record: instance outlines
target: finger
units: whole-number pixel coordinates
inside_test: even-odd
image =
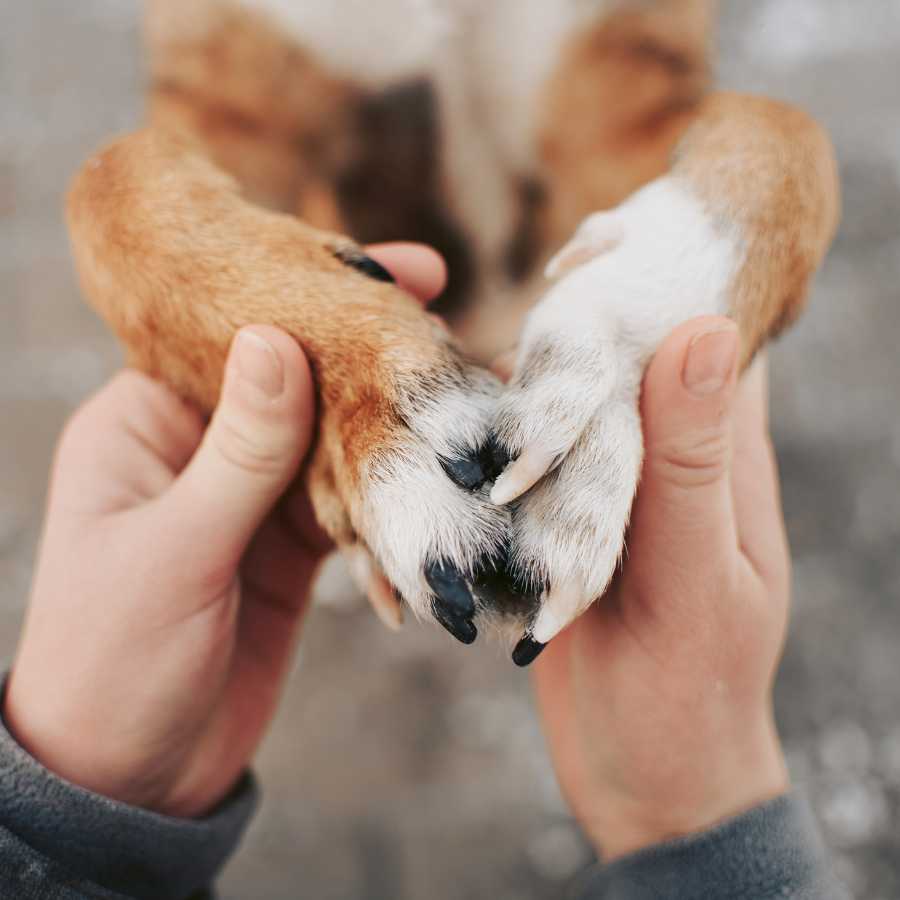
[[[667,562],[673,567],[672,577],[708,573],[710,564],[733,560],[736,542],[729,472],[731,447],[730,413],[735,390],[739,339],[735,323],[720,317],[704,317],[680,326],[659,349],[645,377],[641,402],[646,450],[641,485],[636,499],[630,544],[630,557],[643,552],[657,574]]]
[[[87,512],[106,513],[129,507],[157,496],[169,487],[174,477],[185,465],[199,444],[203,433],[200,417],[163,385],[134,370],[125,370],[116,375],[78,410],[67,425],[58,449],[54,480],[54,496],[65,496],[66,506]]]
[[[398,284],[422,302],[427,303],[436,298],[444,289],[447,279],[447,268],[442,256],[432,248],[423,244],[400,242],[371,245],[366,248],[368,254],[391,272]]]
[[[242,562],[242,589],[240,619],[235,656],[235,669],[252,669],[257,684],[277,684],[288,663],[311,599],[311,588],[324,555],[298,540],[296,531],[288,519],[285,507],[280,509],[266,519],[254,537]]]
[[[766,360],[761,355],[744,375],[737,389],[733,417],[733,456],[731,481],[738,539],[742,550],[758,573],[770,584],[787,579],[788,549],[781,504],[777,465],[768,427],[768,381]]]
[[[209,565],[225,568],[240,558],[253,534],[294,476],[310,442],[314,416],[314,403],[310,371],[302,351],[293,339],[273,327],[253,326],[239,332],[229,354],[220,402],[197,453],[164,499],[168,507],[169,521],[179,522],[178,535],[196,535],[197,543],[192,549],[195,554],[202,547]]]
[[[589,613],[557,636],[535,663],[531,671],[535,695],[554,768],[558,774],[560,787],[570,808],[579,812],[583,812],[585,800],[592,795],[589,771],[584,751],[583,723],[578,721],[577,688],[574,673],[578,641],[576,630],[583,628]],[[600,682],[595,682],[591,686],[594,691]]]
[[[243,606],[247,615],[257,599],[267,607],[277,606],[288,617],[299,615],[304,611],[308,603],[311,585],[324,554],[298,540],[296,531],[288,520],[285,508],[279,508],[266,519],[253,538],[242,562],[241,571],[244,587]]]

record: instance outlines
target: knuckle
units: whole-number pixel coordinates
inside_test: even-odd
[[[212,430],[212,436],[215,448],[222,458],[229,464],[246,472],[266,476],[280,473],[284,468],[289,449],[286,441],[268,430],[238,422],[225,414],[219,421],[218,427]]]
[[[730,457],[728,436],[724,429],[717,427],[672,440],[658,447],[657,452],[652,455],[654,466],[667,479],[686,486],[701,486],[719,481],[727,472]]]

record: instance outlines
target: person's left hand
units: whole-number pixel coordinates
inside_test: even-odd
[[[294,647],[313,576],[330,544],[316,526],[305,496],[297,492],[278,502],[296,475],[313,433],[314,403],[310,372],[300,347],[286,334],[268,326],[243,328],[231,348],[220,403],[204,435],[202,420],[164,387],[133,370],[120,373],[77,412],[67,428],[57,453],[44,536],[25,627],[5,697],[4,720],[20,744],[52,772],[94,792],[170,815],[195,816],[205,813],[224,797],[249,762],[273,714]],[[412,293],[426,301],[440,292],[446,276],[442,260],[432,251],[412,245],[387,245],[369,250]]]

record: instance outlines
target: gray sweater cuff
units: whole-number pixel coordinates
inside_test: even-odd
[[[245,774],[229,795],[209,816],[194,820],[172,818],[130,806],[87,791],[53,775],[19,746],[0,719],[0,886],[0,897],[77,897],[81,896],[151,898],[155,900],[184,900],[208,887],[237,845],[255,809],[259,792],[251,774]]]
[[[755,808],[706,832],[652,847],[623,858],[605,866],[599,865],[588,871],[573,895],[576,900],[761,900],[788,898],[795,900],[849,900],[849,896],[830,873],[825,849],[808,802],[801,793],[793,792]]]

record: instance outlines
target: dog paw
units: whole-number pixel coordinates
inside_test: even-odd
[[[564,275],[531,314],[525,328],[513,378],[499,404],[492,431],[496,443],[511,461],[492,487],[491,500],[511,511],[511,550],[509,564],[518,581],[538,600],[524,626],[524,634],[512,654],[517,665],[528,665],[550,640],[604,592],[617,567],[641,466],[642,440],[637,400],[645,354],[643,346],[629,335],[627,321],[620,315],[621,291],[615,270],[598,271],[587,263],[615,248],[623,236],[623,224],[615,212],[591,216],[547,269],[551,276]]]
[[[646,186],[617,208],[589,216],[546,268],[555,284],[531,313],[523,333],[513,380],[501,401],[493,431],[497,443],[512,461],[492,487],[492,500],[512,510],[511,570],[541,598],[513,658],[523,665],[605,591],[622,554],[624,536],[640,472],[643,448],[638,401],[643,370],[661,340],[678,324],[694,316],[728,311],[729,285],[741,258],[731,239],[678,181],[664,177]]]
[[[480,626],[514,614],[522,605],[506,582],[506,560],[512,512],[491,502],[489,489],[506,463],[489,435],[502,385],[490,374],[466,363],[448,346],[430,367],[392,374],[389,397],[367,400],[366,408],[336,416],[333,408],[322,426],[322,455],[328,470],[313,467],[310,490],[320,521],[348,552],[351,570],[383,621],[394,627],[400,620],[399,600],[416,615],[432,617],[459,641],[468,645],[476,639]]]
[[[547,407],[544,390],[536,384],[514,390],[497,421],[498,434],[514,461],[493,487],[492,498],[511,511],[511,569],[538,601],[525,625],[525,633],[512,655],[518,665],[530,664],[545,644],[603,594],[614,574],[623,551],[624,539],[642,460],[642,440],[636,392],[621,384],[611,393],[598,398],[590,381],[583,381],[579,400],[573,406]]]

